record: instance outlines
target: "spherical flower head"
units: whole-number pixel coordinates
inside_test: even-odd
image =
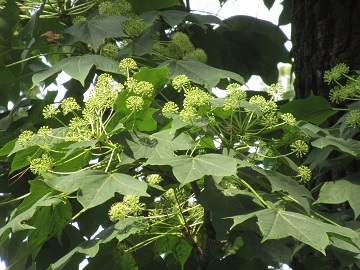
[[[68,114],[70,112],[81,109],[79,105],[73,97],[68,97],[70,98],[65,98],[61,103],[61,108],[64,115]]]
[[[53,104],[49,104],[51,105],[48,105],[44,108],[42,112],[45,119],[52,118],[57,115],[60,111],[57,105]]]
[[[53,133],[52,129],[47,126],[43,126],[38,130],[37,135],[41,138],[45,138],[52,135]]]
[[[190,81],[186,75],[179,75],[173,78],[172,85],[175,90],[179,92],[182,90],[185,91],[185,90],[190,88],[191,86],[191,85]]]
[[[136,83],[133,89],[133,92],[138,95],[144,96],[151,97],[154,91],[154,87],[152,84],[152,83],[145,81],[141,81]]]
[[[162,113],[165,117],[169,118],[173,118],[170,116],[173,114],[177,114],[179,110],[179,108],[177,104],[171,101],[170,101],[166,103],[162,109]]]
[[[309,168],[309,167],[303,165],[299,167],[298,167],[297,171],[298,173],[297,177],[301,178],[300,179],[299,181],[302,183],[305,183],[310,181],[312,176],[312,173],[310,169]]]
[[[271,84],[270,88],[268,90],[269,94],[270,94],[275,98],[273,99],[279,100],[277,99],[281,98],[285,91],[284,87],[282,85],[278,84]]]
[[[186,54],[181,58],[184,60],[194,60],[205,63],[207,62],[207,55],[205,51],[202,49],[198,48],[192,51],[186,52]]]
[[[184,53],[190,52],[194,50],[194,47],[188,36],[184,33],[180,32],[176,32],[170,37],[170,41],[167,47],[167,54],[171,57],[177,59],[183,58],[182,57],[186,54]]]
[[[100,16],[106,15],[113,16],[121,15],[125,15],[131,12],[132,8],[131,4],[124,0],[117,0],[113,2],[109,1],[107,1],[101,2],[98,7],[98,11]]]
[[[329,84],[338,80],[344,75],[348,73],[349,71],[349,67],[345,64],[341,63],[330,69],[332,70],[325,71],[324,77],[324,81],[328,83]]]
[[[255,105],[261,111],[259,112],[266,113],[271,112],[277,110],[277,106],[275,102],[271,100],[267,101],[264,97],[259,95],[255,95],[249,99],[249,103]]]
[[[295,142],[290,145],[291,150],[295,153],[297,157],[303,157],[301,156],[306,155],[309,149],[309,148],[305,141],[301,140],[296,140]]]
[[[163,179],[159,174],[151,174],[146,177],[146,181],[150,184],[157,185],[164,180]]]
[[[100,55],[101,55],[108,58],[112,59],[116,59],[116,57],[119,51],[119,47],[115,44],[111,43],[108,43],[101,47],[100,51]]]
[[[143,19],[135,18],[134,18],[127,21],[124,26],[124,33],[128,35],[130,38],[134,38],[140,35],[148,26],[148,25]]]
[[[123,201],[121,202],[114,203],[110,208],[108,213],[110,220],[114,222],[125,219],[128,215],[136,216],[140,215],[145,209],[145,204],[139,202],[139,197],[135,196],[124,196]]]
[[[144,106],[144,101],[142,97],[138,96],[131,96],[127,98],[126,103],[126,107],[132,111],[134,112],[138,112],[142,110]]]
[[[29,130],[24,130],[19,136],[17,141],[21,146],[26,147],[32,142],[35,136],[34,132],[33,132]]]
[[[278,123],[278,119],[275,113],[271,112],[269,113],[265,113],[267,114],[262,115],[261,120],[261,124],[269,128],[273,127],[274,126]]]
[[[80,22],[86,22],[86,20],[87,22],[86,17],[82,16],[75,16],[77,17],[73,18],[72,22],[74,25]]]
[[[197,112],[196,108],[192,107],[187,107],[185,108],[181,111],[179,115],[181,120],[184,122],[186,122],[193,119],[197,116]]]
[[[240,102],[241,100],[245,100],[247,96],[246,92],[244,91],[240,85],[236,83],[231,83],[233,84],[229,84],[226,89],[228,93],[228,94],[225,101],[223,105],[223,109],[226,110],[236,110],[240,108]]]
[[[360,110],[351,110],[348,114],[346,118],[346,124],[351,127],[354,128],[360,127]]]
[[[198,108],[202,106],[209,106],[210,104],[211,95],[196,87],[192,87],[185,92],[185,97],[183,103],[184,108],[189,107],[193,107]]]
[[[296,118],[292,115],[294,114],[289,113],[285,113],[283,114],[279,117],[283,120],[285,124],[292,126],[294,126],[295,122],[296,124]]]
[[[118,94],[122,90],[122,85],[117,83],[112,77],[111,75],[105,73],[98,76],[96,84],[93,90],[91,91],[89,96],[85,103],[85,107],[91,111],[92,110],[98,111],[112,108],[117,98]]]
[[[47,155],[48,154],[43,154],[41,158],[37,158],[30,161],[30,169],[34,174],[38,174],[39,175],[51,169],[54,164],[54,159]]]

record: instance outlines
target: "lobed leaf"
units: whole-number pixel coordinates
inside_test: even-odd
[[[65,176],[55,177],[45,179],[45,183],[57,190],[63,192],[72,192],[77,191],[77,198],[84,208],[87,209],[94,207],[103,203],[114,196],[115,191],[123,195],[144,196],[149,196],[146,192],[147,184],[126,174],[116,173],[109,173],[97,170],[87,170]]]
[[[290,236],[312,247],[325,255],[325,249],[330,243],[330,236],[351,242],[351,239],[355,239],[359,237],[358,233],[348,228],[340,227],[329,224],[301,214],[288,211],[278,211],[271,209],[265,209],[246,215],[233,217],[234,221],[233,227],[243,222],[248,219],[256,216],[258,219],[258,225],[264,238],[263,237],[263,242],[271,239],[282,239]]]

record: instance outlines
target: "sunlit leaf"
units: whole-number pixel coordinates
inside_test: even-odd
[[[77,80],[83,85],[86,78],[91,68],[94,66],[103,71],[113,73],[120,73],[119,63],[118,62],[105,57],[98,55],[94,55],[88,54],[83,56],[76,56],[67,58],[59,62],[47,70],[34,74],[32,78],[33,86],[37,85],[43,81],[47,78],[62,71],[63,71],[68,75]]]
[[[327,137],[320,138],[312,142],[311,143],[312,146],[322,149],[322,148],[329,147],[334,148],[340,151],[351,155],[356,157],[360,157],[360,142],[356,140],[350,139],[344,140],[346,139],[329,136],[325,136]]]
[[[45,179],[46,183],[53,188],[62,192],[73,192],[78,191],[77,194],[78,201],[82,204],[85,209],[91,208],[103,203],[114,196],[115,192],[125,195],[142,196],[149,196],[146,192],[147,184],[126,174],[114,173],[107,173],[103,171],[93,170],[84,171],[64,176],[49,178]]]
[[[350,242],[352,238],[358,238],[359,236],[356,232],[350,229],[325,223],[316,219],[294,212],[284,211],[278,211],[270,209],[266,209],[257,212],[242,216],[237,216],[233,217],[234,221],[233,227],[241,223],[250,218],[257,216],[258,220],[258,224],[263,236],[263,241],[274,239],[282,239],[290,236],[308,245],[321,252],[325,255],[325,249],[330,243],[330,236],[342,238]]]
[[[356,182],[359,178],[359,173],[352,176],[348,178],[353,178],[355,181],[342,180],[333,181],[331,182],[327,182],[321,187],[319,197],[316,203],[333,204],[339,204],[348,201],[351,207],[355,211],[355,215],[354,219],[357,219],[360,214],[360,202],[359,198],[360,190],[360,185]]]

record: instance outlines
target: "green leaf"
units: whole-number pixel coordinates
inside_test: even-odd
[[[167,1],[161,0],[154,0],[150,1],[146,0],[130,0],[126,1],[129,2],[132,6],[132,11],[138,15],[151,10],[156,10],[180,5],[180,1],[178,0],[165,0]]]
[[[316,125],[320,125],[322,123],[332,115],[336,114],[331,105],[325,98],[311,94],[307,99],[301,100],[294,100],[280,107],[280,111],[283,113],[292,113],[296,119],[299,119],[310,122]]]
[[[187,260],[190,255],[192,248],[192,246],[182,238],[176,236],[172,236],[171,235],[167,236],[164,236],[157,240],[154,249],[155,254],[158,256],[162,256],[162,254],[169,255],[167,254],[172,254],[175,258],[180,264],[181,265],[181,269],[184,269],[184,266]]]
[[[151,69],[147,67],[142,67],[139,72],[135,73],[133,76],[133,78],[139,81],[146,81],[152,83],[154,87],[156,93],[160,92],[168,81],[168,68],[169,67],[165,66],[161,68],[153,68]]]
[[[263,175],[268,179],[271,184],[272,188],[272,192],[281,191],[288,193],[305,209],[307,213],[310,213],[310,206],[307,198],[312,198],[312,196],[308,189],[301,185],[293,179],[276,171],[264,170],[260,168],[253,166],[253,169]]]
[[[78,41],[85,42],[83,43],[89,44],[96,50],[103,41],[104,39],[113,37],[111,38],[121,37],[124,35],[122,26],[121,25],[126,19],[126,17],[120,16],[105,16],[107,17],[98,18],[86,21],[79,22],[72,26],[68,28],[64,31],[65,38],[65,43],[70,45]]]
[[[158,165],[162,164],[165,165],[169,165],[173,167],[173,172],[175,176],[182,186],[186,184],[199,179],[206,175],[219,176],[230,176],[236,174],[237,168],[237,164],[236,159],[225,155],[219,154],[206,154],[193,157],[185,155],[177,156],[170,159],[163,159],[155,160],[150,164]],[[218,179],[221,181],[221,178]]]
[[[354,219],[357,219],[360,214],[360,202],[359,198],[360,190],[360,185],[356,182],[346,180],[338,180],[334,182],[327,182],[321,187],[319,197],[315,203],[320,204],[318,203],[333,204],[339,204],[348,201],[351,207],[355,211],[355,215]],[[353,178],[358,181],[359,177],[359,172]]]
[[[91,68],[95,65],[99,69],[105,72],[115,73],[120,74],[120,70],[118,62],[105,57],[99,55],[95,55],[87,54],[88,55],[71,57],[62,60],[47,70],[34,74],[32,78],[33,83],[33,87],[43,81],[47,78],[62,71],[63,71],[72,78],[78,80],[84,87],[84,82]]]
[[[0,237],[6,230],[10,229],[14,233],[18,231],[25,230],[34,229],[34,227],[27,225],[26,222],[33,217],[33,216],[37,210],[37,208],[55,205],[63,202],[62,201],[61,199],[57,197],[52,197],[48,198],[48,194],[47,194],[42,197],[28,209],[20,214],[12,218],[11,219],[6,225],[1,228],[0,229]]]
[[[271,9],[275,2],[275,0],[263,0],[264,4],[267,8],[269,11]]]
[[[155,162],[159,159],[168,159],[174,157],[174,150],[186,150],[191,148],[195,146],[195,144],[187,134],[181,133],[179,134],[171,133],[171,130],[164,130],[150,135],[139,132],[135,132],[131,131],[123,132],[113,137],[114,141],[123,144],[125,149],[123,153],[127,156],[136,159],[147,158],[152,158],[147,161],[149,162]]]
[[[106,228],[98,234],[93,239],[85,241],[73,249],[68,253],[50,266],[55,270],[68,269],[70,268],[65,268],[72,257],[77,253],[86,255],[92,258],[98,253],[100,244],[109,242],[116,237],[119,242],[131,235],[143,229],[145,223],[143,218],[128,218],[117,223],[113,226]]]
[[[256,199],[255,199],[253,194],[244,190],[236,189],[224,189],[215,183],[213,179],[209,177],[206,177],[204,183],[204,189],[201,193],[199,199],[199,203],[206,209],[210,210],[211,212],[212,223],[217,233],[217,239],[223,239],[227,236],[231,226],[231,220],[224,218],[237,215],[241,215],[256,211],[263,208],[262,204]]]
[[[171,79],[179,75],[187,75],[190,80],[191,81],[197,84],[204,85],[209,91],[217,86],[221,79],[226,79],[230,78],[242,84],[245,83],[242,77],[239,75],[230,71],[219,69],[212,67],[200,62],[192,60],[187,61],[177,60],[173,60],[164,62],[160,66],[168,65],[169,71],[169,76]]]
[[[321,149],[329,146],[329,147],[337,149],[337,150],[351,155],[355,157],[360,157],[360,142],[356,140],[350,139],[344,140],[346,139],[329,136],[325,136],[327,137],[320,138],[310,143],[315,147]]]
[[[233,217],[234,221],[233,227],[243,222],[247,219],[257,216],[258,220],[258,225],[264,237],[262,242],[272,239],[282,239],[290,236],[312,247],[325,255],[325,249],[330,243],[329,236],[346,239],[350,243],[352,238],[359,238],[358,234],[354,231],[348,228],[340,227],[329,224],[301,214],[287,211],[278,211],[270,209],[265,209],[257,212],[242,216],[237,216]]]
[[[57,190],[64,192],[72,192],[77,191],[77,198],[84,208],[87,209],[94,207],[103,203],[114,196],[115,191],[123,195],[144,196],[149,196],[146,192],[147,184],[126,174],[116,173],[108,173],[96,170],[86,170],[66,176],[54,177],[45,179],[45,183]]]

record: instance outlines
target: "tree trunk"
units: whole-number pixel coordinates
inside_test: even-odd
[[[306,98],[312,93],[328,98],[329,86],[323,82],[323,76],[325,71],[340,63],[345,63],[349,65],[351,69],[360,69],[360,0],[292,0],[292,34],[295,80],[294,86],[297,98]]]

